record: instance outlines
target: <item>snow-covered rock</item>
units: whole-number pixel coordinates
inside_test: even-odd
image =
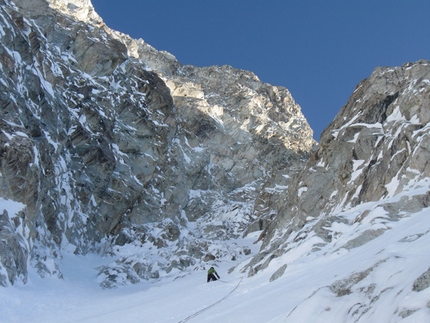
[[[319,148],[312,155],[304,168],[293,181],[283,199],[279,200],[279,206],[276,218],[261,234],[262,248],[246,267],[250,276],[274,267],[285,273],[285,266],[291,263],[300,263],[309,258],[332,259],[341,263],[347,259],[355,264],[344,271],[332,269],[332,273],[314,268],[323,281],[305,301],[283,318],[286,322],[296,322],[299,318],[305,322],[310,320],[309,308],[320,312],[326,322],[335,314],[346,321],[364,322],[385,320],[395,322],[419,312],[418,317],[428,312],[428,270],[430,263],[426,256],[420,257],[420,250],[430,233],[426,224],[414,225],[424,220],[430,205],[430,140],[430,64],[427,60],[392,68],[377,68],[370,77],[359,84],[347,103],[322,135]],[[384,308],[389,298],[394,306],[382,315],[378,314],[378,308]],[[407,299],[420,299],[419,303],[408,302]],[[279,271],[273,278],[280,278]]]
[[[10,228],[17,241],[27,241],[22,252],[14,248],[24,270],[28,263],[37,268],[42,276],[50,275],[61,276],[56,265],[63,252],[81,254],[96,252],[118,256],[112,263],[99,269],[103,287],[157,277],[161,273],[197,266],[206,261],[237,258],[248,250],[229,245],[225,241],[243,235],[251,222],[264,223],[274,214],[275,205],[265,197],[278,195],[278,188],[287,186],[289,178],[303,165],[314,145],[310,128],[287,89],[262,83],[253,73],[226,66],[201,68],[181,65],[170,53],[157,51],[142,40],[134,40],[107,27],[87,0],[2,0],[0,11],[0,80],[1,132],[0,197],[25,204],[20,217],[21,230]],[[14,274],[5,281],[14,282],[19,275]]]
[[[109,316],[141,321],[142,313],[159,321],[161,308],[166,322],[193,316],[197,308],[208,308],[199,318],[203,322],[231,320],[253,322],[427,322],[430,317],[430,264],[427,253],[430,236],[428,209],[430,202],[429,132],[430,62],[420,61],[393,68],[377,68],[370,77],[359,84],[350,99],[323,134],[319,146],[314,143],[311,130],[287,89],[262,83],[255,74],[228,66],[195,67],[182,65],[171,53],[158,51],[149,45],[107,27],[87,0],[0,0],[0,286],[25,285],[34,272],[57,288],[61,279],[80,279],[80,284],[97,284],[105,289],[152,280],[157,288],[156,305],[126,294],[110,298]],[[56,321],[67,313],[71,321],[92,320],[105,321],[107,305],[89,309],[82,295],[90,289],[80,286],[77,291],[55,299],[43,290],[34,291],[34,297],[18,288],[0,294],[5,319],[21,317],[26,321],[37,313],[39,322]],[[198,285],[207,263],[219,265],[232,278],[215,290]],[[34,305],[21,313],[21,298]],[[98,253],[95,262],[79,255]],[[182,290],[191,286],[193,292],[182,298]],[[46,312],[46,304],[56,304],[52,314]],[[99,300],[100,290],[90,292],[93,300]],[[218,307],[209,310],[206,297]],[[74,289],[73,281],[66,283],[70,291]],[[83,269],[84,263],[98,266]],[[260,232],[259,244],[252,244]],[[238,289],[235,297],[225,298]]]

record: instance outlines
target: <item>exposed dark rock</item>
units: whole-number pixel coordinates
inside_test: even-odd
[[[429,287],[430,287],[430,267],[429,269],[416,279],[413,284],[413,288],[412,289],[417,292],[419,292]]]

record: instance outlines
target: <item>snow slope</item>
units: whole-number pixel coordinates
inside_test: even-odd
[[[206,283],[206,269],[199,268],[170,276],[163,276],[159,280],[103,291],[97,282],[97,267],[113,260],[95,255],[81,256],[65,254],[60,265],[65,279],[47,278],[43,279],[33,272],[29,273],[29,282],[25,285],[17,285],[0,289],[0,322],[130,322],[293,322],[340,322],[430,322],[430,290],[425,274],[420,281],[416,279],[430,268],[428,249],[430,243],[430,225],[428,208],[393,221],[383,213],[378,202],[362,204],[337,215],[342,221],[332,222],[333,241],[325,245],[311,232],[297,241],[295,247],[280,257],[272,260],[268,268],[249,278],[244,268],[248,260],[239,264],[233,261],[214,263],[222,281]],[[364,244],[351,246],[351,242],[364,232],[384,227],[385,231]],[[427,192],[428,182],[424,181],[414,189],[391,198],[391,202]],[[235,242],[252,247],[251,258],[258,250],[259,246],[253,243],[257,238],[256,234]],[[352,220],[365,209],[372,210],[367,216],[367,220],[357,223]],[[280,278],[270,281],[273,274],[284,264],[288,266]]]

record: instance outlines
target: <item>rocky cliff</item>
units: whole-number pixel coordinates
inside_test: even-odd
[[[299,275],[302,266],[311,264],[317,274],[318,264],[331,264],[330,269],[311,281],[315,288],[288,313],[281,317],[286,321],[306,320],[310,308],[323,320],[343,316],[345,321],[374,321],[386,302],[393,302],[393,312],[384,315],[394,320],[410,319],[428,310],[429,264],[421,251],[430,231],[414,223],[425,223],[425,211],[430,204],[429,131],[430,63],[425,61],[375,69],[371,76],[359,84],[347,103],[323,133],[319,146],[312,140],[312,132],[287,89],[262,83],[253,73],[228,66],[197,67],[183,65],[172,55],[107,27],[87,0],[0,0],[0,286],[27,281],[28,271],[35,268],[40,276],[63,276],[57,264],[64,253],[86,254],[93,251],[110,258],[111,262],[97,269],[98,281],[103,289],[168,275],[178,277],[185,271],[200,270],[209,262],[228,260],[243,275],[253,276],[264,271],[271,281]],[[260,231],[261,251],[248,260],[250,250],[239,238],[254,231]]]
[[[62,276],[57,264],[63,252],[81,254],[96,252],[114,257],[112,263],[99,269],[100,285],[107,287],[158,277],[162,271],[168,273],[198,266],[206,261],[225,258],[236,259],[248,253],[248,249],[225,241],[249,232],[265,228],[276,213],[277,198],[290,184],[291,179],[303,165],[315,145],[309,125],[287,89],[262,83],[253,73],[224,66],[200,68],[182,65],[169,53],[157,51],[142,40],[136,40],[108,28],[94,10],[89,0],[0,0],[0,143],[0,285],[6,286],[19,280],[26,283],[28,267],[35,267],[42,276],[51,275]],[[14,201],[13,213],[5,206]]]
[[[311,295],[304,298],[300,305],[285,317],[285,321],[292,322],[299,318],[305,321],[310,308],[327,318],[344,317],[343,321],[366,322],[373,321],[387,301],[393,304],[393,312],[385,312],[383,318],[390,321],[399,321],[405,318],[418,321],[410,316],[420,310],[428,313],[429,303],[414,303],[407,301],[426,296],[430,282],[428,271],[429,263],[427,257],[413,255],[413,250],[419,250],[429,233],[428,229],[413,227],[416,213],[424,215],[430,204],[430,61],[420,61],[397,67],[376,68],[370,77],[359,84],[347,103],[322,134],[319,148],[312,154],[305,167],[292,182],[279,204],[277,215],[270,226],[263,231],[260,238],[263,242],[261,250],[244,269],[250,277],[261,271],[276,268],[271,280],[277,279],[283,275],[290,263],[299,263],[315,259],[315,275],[319,272],[318,263],[333,263],[345,261],[356,264],[353,273],[335,269],[325,277]],[[401,222],[415,233],[391,233],[394,227],[401,227]],[[363,246],[372,245],[374,250],[359,249]],[[396,280],[399,274],[405,277],[401,282]]]
[[[359,84],[347,103],[322,134],[319,147],[311,156],[306,165],[292,183],[279,203],[278,214],[273,224],[262,233],[263,247],[279,252],[278,248],[293,232],[297,232],[310,223],[320,236],[328,241],[332,238],[324,229],[325,225],[335,219],[330,217],[368,202],[381,201],[394,220],[408,212],[413,212],[428,206],[430,197],[429,193],[415,197],[407,201],[402,200],[398,205],[384,205],[384,201],[388,200],[416,187],[426,186],[430,173],[428,160],[430,156],[429,143],[429,123],[430,63],[426,60],[394,67],[377,68],[370,77]],[[274,238],[279,231],[283,231],[283,238]],[[360,215],[355,221],[361,221],[368,213]]]

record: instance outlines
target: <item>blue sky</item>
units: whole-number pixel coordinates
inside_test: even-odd
[[[174,55],[181,63],[199,66],[222,65],[226,64],[253,72],[264,82],[288,88],[314,131],[314,136],[317,141],[322,131],[326,128],[346,102],[359,82],[370,75],[376,66],[397,66],[422,59],[430,59],[430,1],[426,0],[238,0],[92,0],[95,9],[109,27],[130,35],[134,38],[141,38],[158,50],[166,50]]]

